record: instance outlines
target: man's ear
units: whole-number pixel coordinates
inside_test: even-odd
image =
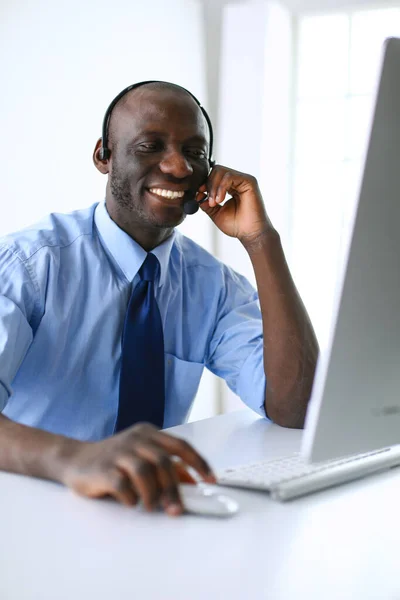
[[[100,157],[100,150],[102,146],[102,140],[100,137],[96,144],[93,154],[93,160],[94,164],[99,171],[103,174],[108,174],[109,172],[109,160],[101,160]]]

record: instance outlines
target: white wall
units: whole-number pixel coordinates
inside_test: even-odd
[[[288,244],[290,213],[288,197],[288,169],[291,153],[292,36],[292,16],[281,3],[274,0],[253,0],[240,4],[234,4],[225,6],[222,34],[221,81],[219,121],[218,161],[237,169],[255,175],[258,179],[268,214],[284,240],[284,244]],[[219,240],[219,250],[224,260],[254,281],[253,271],[245,253],[235,241],[222,235]]]
[[[252,173],[258,179],[268,214],[281,236],[285,250],[289,250],[289,236],[290,216],[288,174],[290,151],[292,60],[292,21],[290,12],[279,2],[272,0],[251,0],[247,2],[229,4],[224,7],[222,32],[219,118],[218,162],[244,172]],[[218,238],[218,255],[222,260],[243,274],[255,285],[253,269],[247,254],[237,241],[221,234]],[[241,401],[224,386],[222,404],[225,411],[241,407]]]
[[[309,13],[319,13],[319,14],[336,11],[343,9],[353,9],[376,8],[378,9],[387,6],[394,6],[397,4],[397,0],[282,0],[287,8],[297,15],[303,15]]]
[[[0,234],[30,222],[51,211],[83,207],[101,199],[104,194],[105,178],[94,169],[91,157],[94,145],[101,132],[102,117],[108,104],[119,91],[133,82],[146,79],[166,79],[186,86],[207,104],[203,52],[202,5],[195,0],[113,0],[71,0],[64,2],[49,0],[3,0],[0,4],[0,73],[2,82],[0,100],[0,126],[2,131],[0,192],[1,206]]]

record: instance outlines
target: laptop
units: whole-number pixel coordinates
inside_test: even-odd
[[[274,499],[286,500],[400,465],[400,39],[390,38],[384,44],[383,60],[369,142],[356,211],[346,250],[343,269],[335,300],[330,337],[326,349],[320,356],[306,418],[300,454],[224,470],[218,474],[218,484],[268,491]]]

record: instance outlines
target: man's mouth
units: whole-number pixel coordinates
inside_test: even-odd
[[[173,199],[178,199],[183,198],[183,197],[185,193],[184,191],[176,191],[167,189],[155,188],[148,188],[151,193],[164,198]]]

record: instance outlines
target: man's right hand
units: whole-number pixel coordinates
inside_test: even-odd
[[[185,466],[194,468],[205,481],[215,484],[215,477],[205,460],[185,441],[162,432],[149,424],[144,423],[135,425],[128,429],[100,442],[83,442],[68,440],[68,451],[60,481],[80,495],[94,498],[111,496],[125,505],[134,506],[141,499],[146,509],[150,511],[161,505],[168,514],[177,515],[184,511],[178,488],[179,481],[194,481],[186,470]],[[171,457],[178,457],[182,462],[178,463]]]

